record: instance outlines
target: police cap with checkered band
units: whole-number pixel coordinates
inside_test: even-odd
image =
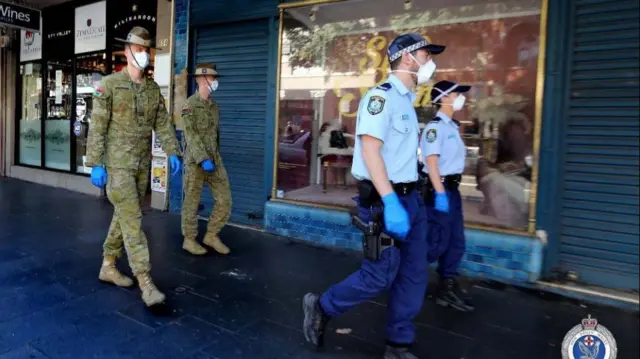
[[[406,53],[410,53],[422,49],[426,49],[430,54],[435,55],[442,53],[445,49],[444,45],[431,44],[430,42],[418,34],[414,33],[408,33],[399,36],[393,40],[393,42],[389,45],[387,53],[390,63],[402,57]]]
[[[451,81],[444,80],[440,81],[434,85],[430,93],[432,103],[437,104],[440,102],[441,98],[451,93],[464,93],[468,92],[471,88],[471,86],[465,85],[461,85]]]

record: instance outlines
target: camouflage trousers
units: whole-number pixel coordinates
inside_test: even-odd
[[[113,218],[103,248],[105,256],[112,256],[121,257],[123,250],[123,244],[126,251],[130,266],[135,276],[150,271],[150,258],[147,240],[142,228],[142,206],[150,176],[150,168],[142,166],[138,170],[107,168],[108,179],[106,191],[108,199],[114,206]]]
[[[207,233],[218,234],[227,222],[230,216],[232,203],[229,183],[226,171],[221,163],[216,162],[216,167],[214,172],[210,174],[203,171],[199,165],[191,163],[185,164],[185,172],[183,185],[184,189],[184,201],[182,207],[181,225],[182,229],[182,233],[185,238],[191,238],[195,239],[198,233],[198,228],[197,213],[203,186],[205,182],[210,186],[215,200],[214,207],[209,219],[208,224]]]

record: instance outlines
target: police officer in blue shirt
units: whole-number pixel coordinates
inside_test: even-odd
[[[448,81],[441,81],[435,84],[431,92],[432,103],[438,110],[436,117],[425,126],[420,142],[421,155],[425,158],[422,171],[428,175],[426,187],[423,191],[429,222],[429,232],[427,238],[429,245],[428,256],[429,262],[438,261],[438,273],[440,277],[440,287],[435,301],[440,305],[467,312],[475,309],[460,289],[456,280],[458,268],[465,251],[464,223],[461,196],[458,188],[461,181],[465,165],[466,148],[459,131],[460,123],[453,118],[453,114],[463,108],[466,99],[463,94],[470,90],[470,86],[461,85]]]
[[[428,82],[435,71],[435,64],[430,57],[444,51],[444,46],[431,44],[418,34],[405,34],[396,38],[390,45],[387,52],[392,73],[385,82],[369,91],[361,100],[358,111],[352,175],[359,180],[359,195],[356,199],[359,218],[370,224],[378,218],[383,230],[392,237],[381,243],[379,258],[371,259],[366,255],[361,268],[341,282],[333,286],[320,296],[309,292],[303,299],[304,319],[303,327],[306,340],[318,347],[322,345],[324,330],[328,320],[345,312],[359,303],[376,297],[385,290],[389,290],[387,331],[387,344],[384,359],[410,359],[417,358],[408,351],[415,334],[413,319],[420,311],[427,285],[427,224],[426,211],[421,197],[417,192],[417,152],[419,136],[419,127],[416,112],[413,106],[416,96],[413,90],[416,85]]]

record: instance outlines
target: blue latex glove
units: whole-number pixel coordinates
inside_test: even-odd
[[[103,188],[106,184],[107,180],[107,173],[104,167],[102,166],[95,166],[92,168],[91,175],[91,183],[95,186],[99,188]]]
[[[181,162],[177,155],[171,155],[169,159],[170,165],[171,175],[174,176],[181,171]]]
[[[215,171],[215,165],[212,160],[208,159],[206,160],[204,160],[201,164],[202,169],[206,172],[211,173]]]
[[[449,203],[447,194],[444,192],[442,193],[436,192],[435,201],[435,208],[436,210],[441,212],[448,213],[449,211]]]
[[[401,203],[396,193],[393,192],[382,197],[382,201],[384,205],[384,213],[383,211],[385,230],[387,233],[400,240],[404,240],[410,228],[409,215]]]

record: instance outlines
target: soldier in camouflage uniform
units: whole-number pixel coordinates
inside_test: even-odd
[[[129,65],[122,71],[103,78],[93,97],[93,115],[88,137],[87,154],[87,166],[92,167],[91,180],[95,186],[102,188],[106,185],[107,196],[114,207],[114,214],[104,246],[104,257],[99,276],[99,280],[124,287],[133,286],[132,279],[122,274],[116,267],[116,259],[122,255],[124,245],[132,270],[138,281],[144,303],[149,306],[164,302],[165,296],[154,284],[150,276],[150,264],[147,240],[142,228],[142,214],[141,207],[149,181],[151,161],[151,136],[154,129],[169,159],[170,169],[175,173],[180,170],[179,148],[172,122],[168,114],[158,85],[143,73],[149,62],[149,50],[152,42],[148,31],[140,27],[134,27],[125,41],[125,54]]]
[[[203,185],[205,182],[211,187],[215,200],[214,208],[209,219],[207,231],[203,243],[221,254],[227,254],[231,251],[223,244],[218,235],[219,232],[229,219],[231,211],[231,195],[229,183],[226,171],[223,165],[219,149],[219,109],[217,103],[210,98],[210,94],[216,90],[218,85],[218,74],[214,64],[201,64],[196,66],[194,75],[198,88],[197,93],[190,97],[183,108],[182,115],[184,126],[184,135],[186,140],[185,163],[184,190],[185,195],[182,211],[182,232],[184,236],[183,249],[195,255],[203,255],[208,251],[195,240],[198,234],[197,217],[197,210]]]

